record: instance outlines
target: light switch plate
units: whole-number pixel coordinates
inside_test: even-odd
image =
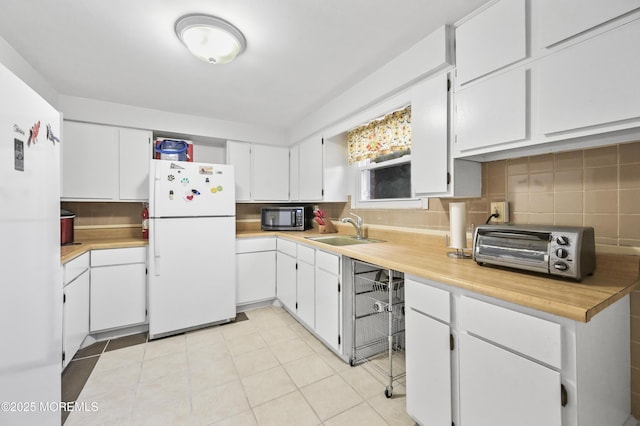
[[[505,201],[503,202],[491,202],[491,209],[490,214],[498,213],[498,217],[492,217],[490,223],[498,224],[501,223],[509,223],[509,203]]]

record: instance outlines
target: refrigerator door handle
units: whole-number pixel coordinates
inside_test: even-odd
[[[160,276],[160,250],[159,246],[160,246],[158,239],[158,234],[156,231],[157,227],[157,223],[153,223],[153,246],[154,268],[154,276]]]
[[[158,214],[158,201],[160,194],[161,168],[159,164],[153,160],[151,160],[153,164],[152,165],[154,172],[153,181],[154,179],[153,200],[153,215],[155,218]]]

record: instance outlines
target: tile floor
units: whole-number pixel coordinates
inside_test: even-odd
[[[384,397],[386,378],[368,364],[351,367],[336,356],[281,308],[267,307],[247,312],[248,320],[215,327],[113,350],[106,350],[98,357],[85,358],[96,364],[77,399],[78,403],[88,406],[95,402],[96,411],[74,411],[66,418],[65,426],[83,425],[306,425],[414,425],[405,410],[405,390],[401,384],[394,384],[393,398]]]

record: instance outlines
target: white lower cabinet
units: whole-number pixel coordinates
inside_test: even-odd
[[[302,321],[312,328],[316,327],[315,316],[316,311],[315,306],[315,251],[313,248],[301,245],[297,245],[298,254],[297,259],[297,314]]]
[[[587,324],[488,297],[459,288],[412,276],[405,276],[406,306],[406,356],[407,412],[420,425],[554,425],[575,426],[622,425],[629,420],[630,409],[629,334],[629,295],[595,315]]]
[[[276,284],[276,295],[278,300],[292,313],[296,313],[297,287],[297,273],[296,244],[292,242],[278,238],[277,241],[276,266],[277,283]]]
[[[146,247],[141,247],[129,248],[92,250],[91,257],[90,331],[94,332],[140,324],[146,322]]]
[[[277,246],[277,298],[297,319],[313,331],[328,345],[337,351],[341,349],[341,256],[325,252],[303,244],[298,244],[278,237]]]
[[[236,240],[236,305],[242,305],[259,302],[276,298],[276,239],[273,237],[265,238],[244,238]]]
[[[341,346],[340,325],[340,313],[341,285],[340,266],[341,256],[328,253],[317,249],[316,257],[315,282],[316,280],[315,295],[316,323],[315,330],[322,339],[333,348],[339,351]]]
[[[409,415],[428,424],[439,425],[452,425],[452,351],[450,347],[451,334],[449,312],[450,304],[448,292],[423,285],[413,281],[405,280],[405,338],[409,346],[406,353],[407,374],[406,378],[407,388],[406,402]]]
[[[481,426],[492,424],[503,425],[562,426],[560,373],[538,363],[467,334],[461,333],[459,337],[460,405],[460,425]]]
[[[80,347],[82,343],[89,333],[89,306],[90,274],[89,270],[90,264],[90,253],[86,253],[70,261],[64,265],[63,310],[63,341],[62,368],[66,367]]]

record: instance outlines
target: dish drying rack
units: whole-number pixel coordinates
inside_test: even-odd
[[[352,366],[366,362],[388,378],[388,383],[384,393],[387,398],[392,397],[394,381],[400,382],[406,375],[406,370],[404,364],[405,335],[404,330],[404,275],[400,272],[359,261],[352,260],[353,281],[352,314],[353,334],[352,357],[350,361]],[[394,361],[397,365],[394,369]]]

